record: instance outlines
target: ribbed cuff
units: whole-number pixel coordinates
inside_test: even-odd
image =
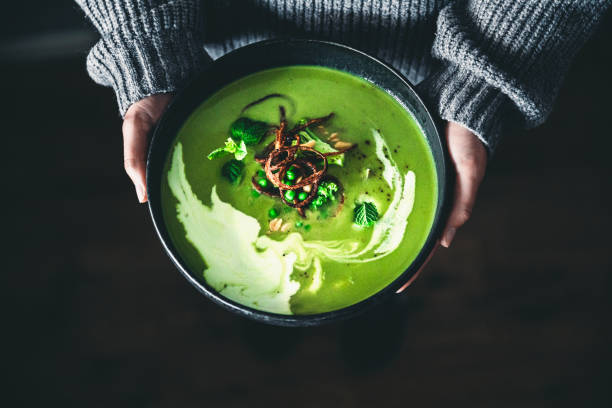
[[[92,49],[87,58],[87,70],[92,79],[101,85],[112,86],[116,94],[121,116],[124,116],[130,105],[147,96],[159,93],[173,92],[179,88],[212,59],[204,52],[202,39],[199,33],[178,28],[169,28],[164,30],[131,37],[117,31],[104,36]]]
[[[524,121],[514,103],[501,91],[475,75],[454,65],[450,64],[434,72],[418,85],[419,92],[430,106],[436,107],[439,115],[442,119],[458,123],[474,132],[488,148],[489,153],[493,153],[502,135],[524,126]]]

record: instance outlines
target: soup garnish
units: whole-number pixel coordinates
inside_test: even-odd
[[[230,136],[225,146],[214,150],[207,157],[212,160],[233,153],[237,156],[222,166],[222,174],[232,182],[237,182],[244,166],[238,163],[247,155],[243,150],[239,150],[238,146],[257,145],[267,133],[272,133],[276,136],[254,160],[263,167],[251,180],[254,189],[259,193],[278,198],[286,205],[296,209],[303,218],[307,207],[316,210],[333,201],[344,202],[341,183],[335,178],[326,174],[330,157],[338,156],[340,160],[333,160],[332,164],[343,165],[344,153],[355,147],[356,144],[338,140],[338,133],[333,133],[328,140],[334,144],[334,148],[319,138],[310,128],[316,125],[320,126],[333,117],[333,112],[323,117],[311,119],[301,119],[293,128],[289,128],[284,106],[279,105],[280,124],[276,126],[269,126],[265,122],[251,119],[247,117],[241,117],[234,121],[229,130]],[[277,93],[267,95],[246,105],[240,112],[244,113],[247,109],[272,98],[287,98],[283,95]],[[362,226],[370,226],[378,219],[370,216],[367,222],[363,222],[356,209],[355,223]],[[377,213],[374,203],[367,203],[370,209]]]

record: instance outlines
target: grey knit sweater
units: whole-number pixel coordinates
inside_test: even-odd
[[[306,37],[333,40],[361,49],[388,62],[417,84],[421,93],[437,110],[442,118],[460,123],[474,131],[492,152],[503,134],[515,128],[536,126],[545,120],[572,59],[594,29],[612,0],[262,0],[77,0],[100,33],[101,38],[88,55],[87,70],[96,83],[114,87],[122,116],[131,104],[148,95],[176,90],[210,61],[235,48],[260,40],[278,37]]]

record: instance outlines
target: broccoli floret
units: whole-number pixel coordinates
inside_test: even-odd
[[[334,201],[335,199],[335,195],[338,191],[338,187],[336,183],[330,181],[328,182],[322,182],[319,186],[317,191],[318,195],[322,196],[328,199],[329,200]]]
[[[329,202],[336,200],[336,195],[339,189],[337,184],[333,182],[329,181],[325,181],[320,184],[317,191],[317,195],[310,205],[312,210],[317,210]]]
[[[316,210],[322,206],[327,202],[327,199],[323,196],[318,195],[311,203],[310,205],[313,210]]]

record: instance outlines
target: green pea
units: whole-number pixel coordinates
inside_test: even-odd
[[[261,194],[256,190],[252,189],[251,192],[252,197],[256,198],[260,196]]]
[[[286,173],[286,178],[289,180],[294,180],[295,178],[295,173],[293,171],[289,170]]]
[[[266,175],[264,170],[258,170],[258,173],[257,173],[259,177],[264,178],[265,178]]]
[[[268,213],[269,217],[272,218],[276,218],[278,216],[278,212],[275,208],[271,208]]]
[[[258,183],[262,188],[266,188],[268,185],[268,180],[266,179],[260,179],[259,181],[258,179]]]
[[[297,221],[295,224],[296,227],[299,228],[303,226],[303,223],[301,221]]]
[[[304,226],[304,229],[307,231],[309,231],[311,227],[312,226],[308,224]]]
[[[295,197],[295,191],[293,190],[287,190],[285,193],[285,199],[288,201],[293,201]]]
[[[302,201],[306,199],[308,196],[309,195],[305,192],[303,191],[298,194],[298,200]]]
[[[293,181],[289,180],[285,180],[284,183],[285,184],[290,186],[294,184]]]

